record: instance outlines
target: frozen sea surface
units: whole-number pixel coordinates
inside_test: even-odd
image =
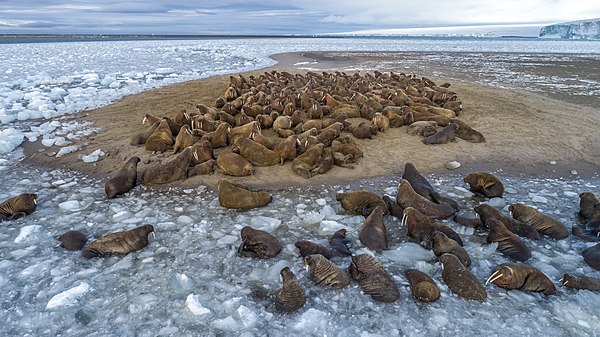
[[[537,242],[524,240],[534,253],[528,262],[546,273],[559,289],[554,296],[504,290],[492,285],[485,286],[489,296],[484,303],[467,301],[454,295],[441,280],[441,268],[433,253],[407,241],[399,219],[389,216],[385,220],[390,240],[389,250],[377,255],[400,289],[402,299],[392,304],[376,303],[363,294],[356,282],[344,290],[328,290],[314,284],[308,278],[294,243],[301,238],[326,244],[329,236],[339,228],[347,228],[353,249],[358,253],[368,251],[358,242],[357,231],[364,217],[346,213],[335,199],[336,192],[362,188],[394,196],[398,178],[381,178],[328,187],[288,188],[273,192],[273,202],[266,207],[245,212],[228,210],[219,206],[214,191],[202,187],[183,190],[172,188],[156,190],[138,186],[125,197],[109,200],[105,199],[102,182],[68,171],[42,171],[13,162],[4,162],[0,168],[5,172],[19,167],[22,173],[3,179],[0,200],[25,191],[39,193],[38,209],[28,217],[2,223],[0,227],[0,313],[2,320],[0,335],[38,336],[45,335],[140,336],[174,335],[179,336],[272,336],[299,335],[316,336],[531,335],[561,335],[594,336],[599,329],[600,293],[564,289],[557,281],[563,273],[583,273],[600,278],[600,273],[585,265],[580,252],[591,245],[572,237],[559,241],[545,238]],[[505,205],[515,202],[526,202],[559,219],[569,228],[577,224],[578,193],[584,191],[600,192],[598,181],[520,179],[499,175],[509,190],[503,200]],[[58,247],[57,236],[69,230],[81,230],[91,240],[95,236],[139,226],[146,223],[153,224],[158,235],[145,249],[123,256],[86,260],[77,252],[70,252]],[[459,232],[473,261],[471,271],[483,282],[497,264],[509,261],[486,243],[484,233],[449,222],[450,226]],[[278,256],[267,261],[237,257],[240,229],[247,225],[270,231],[285,247]],[[295,314],[281,315],[274,311],[273,296],[280,287],[279,270],[288,265],[297,276],[308,297],[306,305]],[[430,274],[441,288],[442,296],[438,302],[424,305],[413,300],[403,270],[415,267]],[[466,215],[473,215],[472,209],[477,203],[458,175],[428,176],[435,187],[458,200]],[[336,257],[333,262],[345,269],[349,266],[349,258]],[[540,195],[546,202],[535,202]]]

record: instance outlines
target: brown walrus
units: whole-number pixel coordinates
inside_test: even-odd
[[[596,291],[600,290],[600,279],[592,277],[581,275],[573,275],[565,273],[561,279],[563,286],[574,289]]]
[[[58,241],[60,241],[60,246],[68,250],[73,251],[81,250],[87,242],[86,236],[82,233],[78,231],[68,231],[58,237]]]
[[[480,228],[485,227],[483,223],[480,219],[464,217],[464,216],[455,215],[453,218],[453,221],[463,226],[473,228]]]
[[[234,144],[240,139],[245,138],[249,138],[253,132],[260,132],[261,128],[258,122],[255,121],[244,125],[236,127],[230,128],[228,134],[229,138],[228,140],[228,144]]]
[[[527,246],[513,233],[507,229],[501,221],[493,219],[487,220],[486,225],[489,229],[487,240],[490,243],[498,242],[497,250],[506,256],[517,261],[525,261],[531,257],[531,252]]]
[[[130,230],[112,233],[101,237],[84,247],[80,254],[85,258],[88,259],[96,257],[102,257],[109,256],[113,254],[126,254],[142,248],[148,245],[148,235],[152,233],[155,237],[154,228],[151,224],[147,224]]]
[[[266,191],[252,191],[242,185],[231,183],[226,180],[219,180],[218,185],[218,196],[219,202],[223,207],[233,209],[250,209],[264,206],[268,204],[272,201],[271,195]]]
[[[489,173],[483,172],[477,172],[467,175],[463,180],[464,182],[470,185],[470,190],[476,194],[480,194],[488,198],[502,197],[504,192],[504,188],[502,182],[498,178],[493,175]]]
[[[449,253],[453,254],[458,257],[461,262],[464,266],[468,268],[471,264],[471,260],[469,255],[465,249],[454,240],[451,239],[443,233],[439,231],[435,231],[433,234],[433,248],[434,254],[438,257],[445,253]]]
[[[180,151],[184,150],[186,147],[191,146],[199,140],[202,136],[202,132],[199,130],[191,130],[188,125],[183,125],[181,128],[179,133],[175,139],[175,144],[173,148],[173,154],[177,154]]]
[[[364,221],[359,230],[359,239],[364,246],[377,252],[380,252],[388,248],[387,235],[387,231],[383,219],[384,213],[387,207],[377,206]]]
[[[253,174],[253,165],[246,159],[240,155],[227,150],[221,152],[217,158],[216,162],[218,167],[222,170],[224,174],[234,176],[248,176]]]
[[[276,145],[272,150],[279,155],[280,161],[280,165],[283,165],[285,161],[293,160],[296,158],[297,154],[296,146],[298,142],[298,139],[296,135],[292,135],[287,137],[284,141]]]
[[[152,152],[164,152],[172,148],[175,142],[172,132],[167,119],[163,118],[158,126],[152,134],[148,138],[144,144],[146,150]]]
[[[444,203],[440,204],[431,201],[415,192],[408,180],[402,178],[397,190],[396,202],[403,208],[412,207],[418,210],[425,215],[438,219],[444,219],[448,218],[454,214],[457,211],[449,205]]]
[[[393,199],[389,196],[385,194],[382,198],[386,204],[390,215],[397,217],[398,219],[402,219],[402,218],[404,214],[404,208],[397,204],[395,199]]]
[[[584,192],[579,194],[580,201],[579,206],[580,206],[579,215],[586,220],[591,220],[596,214],[600,214],[600,207],[596,205],[600,205],[600,200],[591,192]]]
[[[416,269],[409,269],[405,271],[405,274],[410,283],[412,295],[419,301],[424,302],[433,302],[439,299],[440,295],[440,291],[439,288],[431,278],[426,274]]]
[[[367,138],[372,139],[375,134],[376,136],[378,128],[370,122],[362,122],[357,125],[358,126],[351,127],[351,132],[354,137],[358,139],[365,139]]]
[[[336,200],[340,202],[342,207],[347,210],[367,216],[377,207],[384,207],[384,214],[388,214],[387,204],[380,196],[372,192],[365,190],[356,190],[337,194],[336,195]]]
[[[281,244],[277,240],[274,236],[267,232],[253,228],[249,226],[245,226],[241,231],[240,234],[242,242],[238,248],[238,252],[241,256],[246,257],[266,259],[271,258],[279,254],[282,248]]]
[[[214,172],[214,168],[216,164],[216,160],[212,159],[211,159],[202,163],[189,168],[187,174],[188,178],[199,175],[206,175],[210,174]]]
[[[336,251],[338,255],[345,256],[350,256],[353,254],[347,246],[350,242],[346,237],[346,229],[340,229],[333,234],[329,240],[329,243],[334,250]]]
[[[487,204],[480,204],[473,209],[479,216],[483,224],[486,224],[488,220],[493,219],[501,221],[509,231],[522,237],[525,237],[532,240],[539,240],[541,237],[538,231],[529,225],[520,221],[516,220],[504,215],[497,209]]]
[[[484,287],[475,275],[472,274],[460,261],[454,254],[446,253],[439,257],[440,262],[442,265],[442,278],[452,292],[466,299],[483,301],[488,297]]]
[[[295,245],[299,250],[300,255],[303,257],[314,254],[322,254],[325,258],[330,259],[333,257],[333,253],[327,248],[319,244],[314,243],[310,241],[302,240],[298,240],[300,241],[296,241]]]
[[[597,270],[600,270],[600,243],[592,247],[585,249],[582,253],[584,260],[588,265]]]
[[[349,267],[349,272],[353,279],[357,281],[364,293],[370,295],[373,300],[384,302],[394,302],[400,298],[399,290],[393,280],[376,258],[367,254],[362,254],[352,257],[351,263]]]
[[[128,192],[135,187],[137,179],[137,165],[140,161],[140,157],[134,156],[125,163],[121,169],[116,172],[113,176],[106,181],[105,186],[105,191],[106,195],[109,199],[114,197]]]
[[[193,159],[197,157],[197,150],[193,147],[189,147],[175,157],[163,163],[159,163],[145,168],[142,173],[141,180],[143,184],[162,184],[185,179],[188,177],[188,170]]]
[[[549,236],[555,239],[563,239],[568,237],[569,235],[568,229],[560,222],[553,218],[544,214],[530,206],[518,203],[514,203],[509,206],[509,210],[514,219],[521,221],[530,225],[542,234]]]
[[[277,152],[270,150],[264,146],[248,138],[243,138],[237,145],[237,149],[239,149],[239,154],[250,162],[252,165],[260,167],[269,166],[280,164],[281,160]]]
[[[205,162],[212,159],[215,159],[213,149],[211,144],[208,139],[201,139],[191,146],[196,149],[197,159],[195,157],[192,161],[192,165],[197,165]]]
[[[289,267],[285,267],[279,272],[282,280],[282,288],[277,292],[275,301],[276,309],[282,312],[292,312],[301,308],[306,302],[305,292],[298,281],[296,277]]]
[[[581,240],[587,242],[600,242],[600,238],[592,236],[586,234],[584,230],[581,226],[573,226],[572,230],[572,234]]]
[[[130,141],[130,145],[135,145],[135,146],[144,144],[147,140],[153,133],[156,130],[160,123],[160,121],[157,121],[151,125],[144,130],[132,135]]]
[[[428,128],[434,128],[435,132],[427,136],[429,136],[433,134],[438,131],[435,129],[437,126],[437,122],[433,121],[418,121],[411,123],[407,128],[407,133],[413,135],[424,135],[424,133],[427,129]]]
[[[444,225],[425,215],[413,207],[404,208],[404,215],[402,219],[402,227],[405,223],[408,229],[407,236],[422,246],[428,249],[431,249],[433,244],[433,235],[435,231],[440,231],[453,240],[455,240],[461,247],[463,244],[462,240],[458,234],[449,227]]]
[[[323,256],[319,254],[313,254],[305,257],[304,260],[305,267],[311,280],[317,284],[331,288],[336,289],[344,288],[350,284],[350,275],[345,271],[335,265]]]
[[[6,200],[0,204],[0,221],[16,219],[32,213],[35,211],[37,204],[37,194],[24,193],[17,196],[10,198]]]
[[[389,130],[390,124],[389,119],[381,113],[377,111],[372,118],[371,122],[376,126],[377,126],[378,130],[382,132],[387,130],[388,128]]]
[[[208,137],[212,147],[214,149],[222,148],[228,146],[229,134],[231,128],[230,124],[223,122],[217,127],[215,131],[211,133]]]
[[[550,295],[556,293],[556,288],[550,279],[540,271],[534,267],[518,263],[505,263],[496,267],[490,277],[487,279],[486,284],[493,283],[505,289],[511,290],[516,289],[535,292],[541,292],[546,295]]]
[[[461,120],[456,118],[451,118],[450,122],[457,124],[458,128],[456,131],[455,136],[466,141],[473,143],[479,143],[486,142],[485,137],[478,131],[471,128],[468,124]]]
[[[306,179],[308,179],[313,176],[317,175],[323,160],[323,153],[325,146],[322,144],[317,144],[308,149],[302,154],[294,159],[292,163],[292,169],[294,173]]]
[[[434,189],[425,177],[421,175],[413,164],[408,161],[405,165],[404,171],[401,178],[408,181],[415,192],[429,200],[439,204],[447,204],[457,211],[460,209],[457,202],[447,197],[442,196],[437,192]]]
[[[445,144],[453,140],[457,131],[459,128],[458,124],[454,123],[450,123],[450,124],[437,131],[436,133],[423,139],[422,142],[427,145]]]

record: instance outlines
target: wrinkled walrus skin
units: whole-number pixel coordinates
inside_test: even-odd
[[[475,193],[480,194],[488,198],[502,197],[504,192],[504,188],[502,182],[498,178],[493,175],[489,173],[483,172],[476,172],[468,175],[462,180],[469,185],[471,191]]]
[[[449,227],[423,214],[414,208],[409,207],[404,210],[403,224],[404,222],[407,226],[408,230],[407,236],[425,248],[430,249],[433,247],[433,237],[435,231],[439,231],[462,246],[463,242],[459,235]]]
[[[567,238],[569,235],[568,229],[559,221],[529,206],[518,203],[514,203],[509,206],[509,210],[513,218],[528,224],[535,228],[539,233],[553,238],[558,240]]]
[[[252,164],[246,159],[240,155],[227,150],[221,152],[217,158],[216,162],[219,169],[223,171],[224,174],[232,176],[249,176],[253,174],[254,168]]]
[[[342,207],[345,209],[358,214],[363,214],[364,216],[368,216],[372,210],[379,206],[384,207],[384,214],[388,214],[388,210],[387,203],[378,195],[372,192],[365,190],[356,190],[337,194],[336,195],[336,200],[340,202]]]
[[[501,221],[505,226],[508,230],[517,235],[533,240],[537,240],[541,239],[539,232],[534,228],[527,224],[517,220],[504,215],[498,210],[490,205],[484,204],[480,204],[473,209],[479,216],[483,224],[486,224],[488,220],[493,219]]]
[[[415,192],[429,200],[434,202],[440,204],[444,203],[450,205],[454,209],[458,211],[459,209],[457,202],[449,198],[441,196],[438,192],[436,192],[424,176],[421,175],[413,164],[408,161],[405,165],[403,174],[401,178],[408,181]]]
[[[17,219],[23,216],[28,215],[34,212],[37,206],[37,194],[24,193],[17,196],[10,198],[6,200],[0,204],[0,221]]]
[[[496,250],[500,252],[504,255],[514,260],[523,262],[527,260],[531,257],[531,251],[516,235],[508,230],[500,220],[491,219],[486,222],[486,226],[490,229],[487,238],[488,243],[499,243]]]
[[[443,128],[439,130],[434,134],[430,136],[423,139],[422,142],[427,145],[445,144],[453,140],[457,131],[459,127],[456,123],[451,123]]]
[[[78,231],[69,231],[58,237],[58,241],[60,241],[60,246],[67,250],[74,251],[80,250],[84,247],[87,242],[86,236],[82,233]]]
[[[287,267],[285,267],[279,272],[282,280],[282,287],[277,293],[275,303],[278,311],[287,313],[295,311],[301,308],[306,302],[305,292],[304,291],[293,272]]]
[[[155,232],[152,225],[147,224],[133,229],[109,234],[101,237],[84,247],[81,254],[84,258],[88,259],[96,257],[103,257],[115,254],[126,254],[145,247],[148,245],[148,235]]]
[[[298,240],[300,241],[296,241],[295,245],[299,250],[300,255],[303,257],[314,254],[322,254],[325,258],[330,259],[333,257],[333,253],[327,248],[319,244],[314,243],[310,241],[302,240]]]
[[[274,236],[264,231],[255,229],[249,226],[245,226],[241,231],[240,234],[242,242],[238,248],[238,252],[241,256],[246,257],[266,259],[271,258],[279,254],[282,248],[281,244],[277,240]]]
[[[524,264],[516,263],[505,263],[496,267],[486,283],[491,282],[502,288],[510,290],[517,289],[525,291],[540,292],[544,293],[546,295],[550,295],[556,293],[556,288],[550,279],[544,274],[536,268]]]
[[[190,165],[193,159],[197,157],[197,150],[193,147],[189,147],[173,158],[163,163],[159,163],[145,168],[142,173],[141,178],[142,183],[146,185],[170,183],[179,180],[183,180],[187,178]]]
[[[350,275],[345,271],[341,269],[320,254],[313,254],[304,258],[304,263],[311,280],[317,284],[334,289],[340,289],[350,285]]]
[[[471,260],[466,250],[461,246],[456,241],[449,238],[443,233],[439,231],[435,231],[433,234],[433,251],[436,256],[440,256],[445,253],[450,253],[456,255],[464,266],[468,268],[471,264]]]
[[[361,254],[353,257],[349,268],[349,272],[353,279],[357,281],[364,293],[370,295],[374,300],[382,302],[394,302],[400,298],[399,290],[393,280],[376,258],[367,254]]]
[[[137,178],[137,166],[140,161],[140,157],[134,156],[125,163],[122,168],[115,173],[115,175],[108,179],[105,184],[105,192],[108,199],[112,198],[118,195],[124,194],[128,192],[136,186]]]
[[[445,204],[438,204],[416,193],[409,182],[403,178],[397,188],[397,194],[396,198],[397,204],[404,208],[413,207],[425,215],[438,219],[447,219],[457,212],[456,210],[449,205]]]
[[[252,191],[242,185],[231,183],[226,180],[219,180],[218,185],[218,199],[221,206],[232,209],[243,209],[243,210],[261,207],[269,204],[272,200],[272,196],[266,191]]]
[[[409,281],[411,288],[411,292],[415,298],[419,301],[424,302],[433,302],[439,299],[440,295],[440,291],[439,288],[431,278],[426,274],[416,269],[409,269],[404,272],[406,276]]]
[[[444,281],[454,293],[468,300],[473,300],[484,301],[487,297],[486,290],[479,280],[465,267],[455,255],[447,253],[440,256],[439,259],[442,265],[442,277]]]
[[[384,212],[384,208],[378,205],[365,220],[359,230],[359,239],[364,246],[377,252],[381,252],[388,248],[387,231],[383,220]]]
[[[591,192],[584,192],[579,194],[580,200],[580,204],[579,202],[580,209],[578,214],[584,219],[590,221],[596,214],[600,214],[600,207],[597,206],[600,205],[600,200]]]
[[[592,277],[581,275],[572,275],[567,273],[563,275],[561,281],[564,287],[574,289],[581,290],[600,291],[600,279]]]

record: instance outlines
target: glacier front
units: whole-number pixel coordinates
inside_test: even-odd
[[[600,18],[588,20],[564,23],[557,24],[546,26],[541,29],[539,37],[542,38],[567,39],[582,40],[600,40]]]

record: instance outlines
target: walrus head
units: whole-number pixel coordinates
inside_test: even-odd
[[[11,205],[13,209],[13,213],[23,213],[30,214],[36,209],[37,205],[37,194],[29,193],[23,193],[13,199]]]
[[[514,281],[516,275],[515,271],[511,266],[505,265],[499,265],[486,281],[485,286],[489,283],[493,283],[499,286],[504,288],[510,286]]]

